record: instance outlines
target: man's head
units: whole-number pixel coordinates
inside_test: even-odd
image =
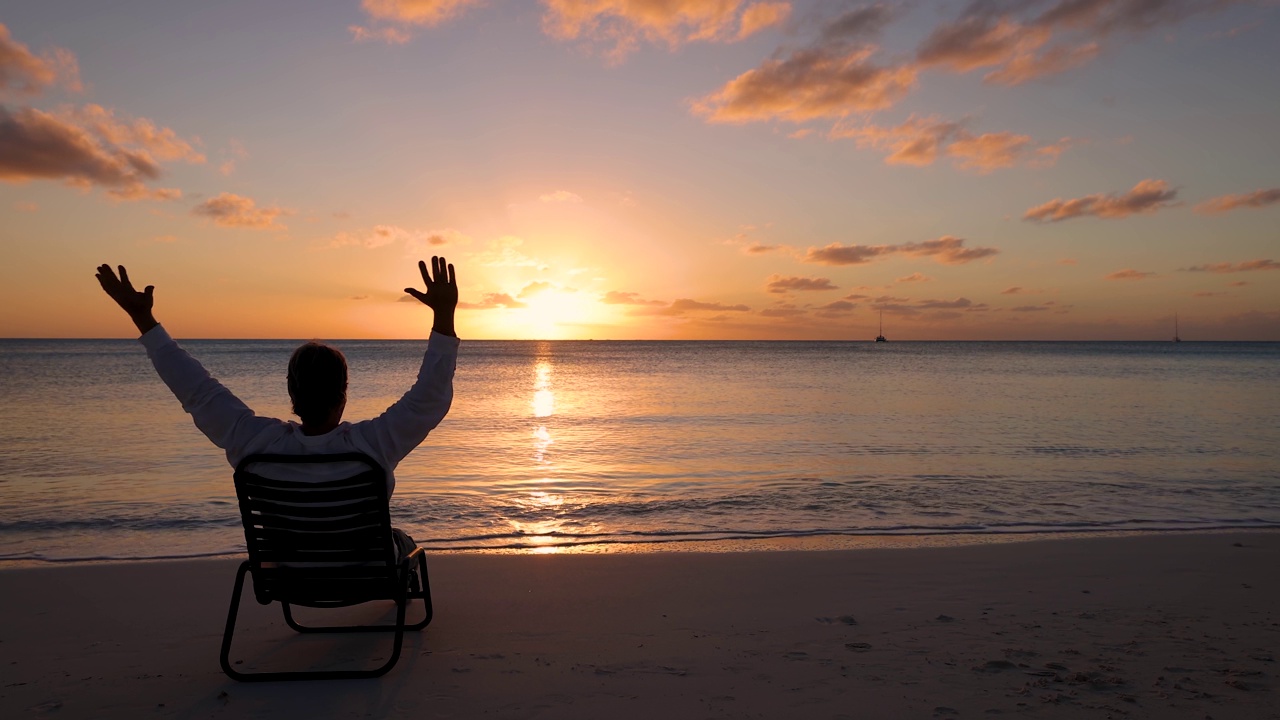
[[[303,425],[314,427],[336,426],[345,408],[348,378],[347,365],[344,355],[335,348],[316,342],[308,342],[295,350],[289,362],[288,371],[288,389],[294,413],[302,420]]]

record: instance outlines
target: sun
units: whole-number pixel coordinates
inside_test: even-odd
[[[548,289],[524,299],[525,307],[511,313],[511,320],[516,326],[510,329],[519,336],[534,339],[573,339],[582,337],[583,326],[599,323],[605,319],[603,309],[595,299],[585,292],[556,289]]]

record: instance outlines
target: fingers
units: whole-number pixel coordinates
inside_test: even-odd
[[[426,295],[417,290],[413,288],[405,288],[404,291],[411,296],[422,302],[426,303]]]
[[[425,284],[428,288],[432,285],[432,281],[425,262],[420,260],[418,264],[421,275]],[[434,264],[434,257],[433,262]]]
[[[126,268],[122,265],[118,266],[121,283],[129,290],[133,290],[133,287],[127,273]]]
[[[145,295],[149,298],[153,298],[154,286],[148,284],[144,290]]]
[[[445,282],[446,276],[443,259],[437,256],[432,256],[432,273],[434,281],[439,282]]]
[[[456,285],[455,271],[453,264],[447,264],[448,275],[447,273],[448,283],[451,285]]]

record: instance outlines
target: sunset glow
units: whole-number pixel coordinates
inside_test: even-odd
[[[813,1],[358,0],[262,4],[236,0],[218,3],[150,2],[109,9],[95,3],[18,3],[0,13],[0,337],[128,337],[134,330],[100,292],[92,274],[99,263],[124,263],[139,283],[156,285],[156,315],[177,338],[420,338],[430,326],[429,312],[403,297],[421,258],[444,254],[459,269],[459,335],[471,339],[873,339],[881,313],[889,339],[1170,339],[1176,311],[1185,340],[1280,340],[1280,79],[1280,6],[1261,0],[1133,0],[839,4]]]

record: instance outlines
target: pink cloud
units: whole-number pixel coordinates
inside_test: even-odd
[[[1069,200],[1055,199],[1027,210],[1023,217],[1024,220],[1039,222],[1057,222],[1078,217],[1093,216],[1101,218],[1116,219],[1124,218],[1134,214],[1147,214],[1172,206],[1178,191],[1170,188],[1164,180],[1147,179],[1140,182],[1131,190],[1122,194],[1095,194]]]
[[[221,227],[274,230],[285,230],[284,226],[275,221],[287,212],[277,207],[259,208],[252,199],[230,193],[224,192],[217,196],[201,203],[192,210],[193,215],[211,220],[213,224]]]
[[[816,278],[792,276],[786,277],[775,274],[767,277],[766,291],[770,293],[783,294],[795,291],[821,291],[839,289],[826,278]]]
[[[940,264],[963,264],[998,254],[999,249],[986,247],[965,247],[966,240],[952,236],[944,236],[937,239],[897,245],[880,245],[876,246],[831,244],[822,248],[810,247],[801,261],[829,265],[856,265],[870,263],[874,258],[895,254],[902,254],[915,257],[934,257]]]
[[[1270,188],[1242,194],[1220,196],[1206,201],[1196,206],[1195,211],[1206,214],[1215,214],[1243,208],[1262,208],[1280,203],[1280,188]]]
[[[55,84],[60,84],[72,91],[78,91],[82,89],[76,57],[70,51],[60,48],[52,48],[37,56],[24,44],[13,39],[6,25],[0,22],[0,97],[7,95],[17,95],[26,96],[37,95]]]
[[[1151,272],[1145,272],[1132,269],[1124,269],[1107,274],[1103,279],[1114,280],[1142,280],[1157,277],[1157,273]]]
[[[1189,272],[1230,273],[1266,270],[1275,270],[1280,269],[1280,263],[1270,259],[1255,259],[1234,264],[1226,263],[1206,264],[1179,269]]]

